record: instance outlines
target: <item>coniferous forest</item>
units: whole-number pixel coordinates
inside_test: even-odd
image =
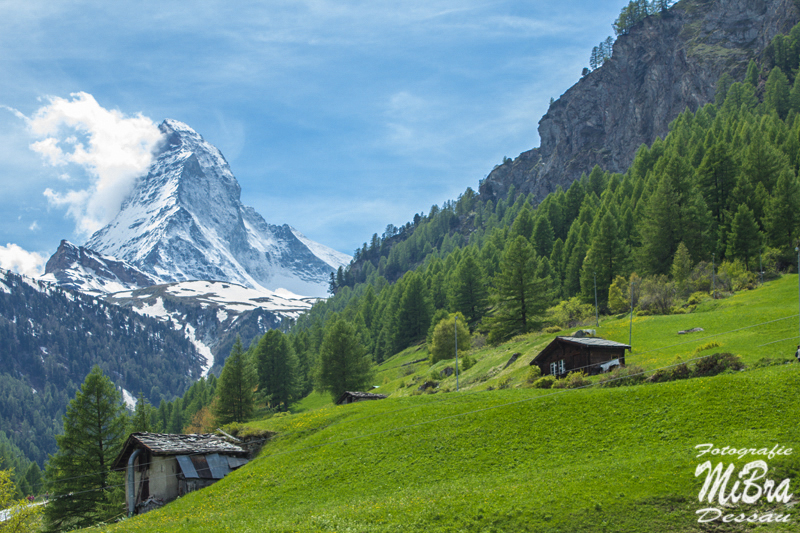
[[[355,252],[354,262],[331,277],[331,297],[300,318],[291,331],[295,351],[313,362],[329,323],[338,316],[353,323],[376,364],[414,343],[424,341],[430,329],[449,313],[461,312],[474,332],[493,343],[549,325],[565,325],[594,313],[595,287],[600,313],[623,313],[633,304],[641,314],[680,312],[679,305],[697,291],[731,292],[752,285],[758,276],[796,269],[795,251],[800,225],[800,80],[796,73],[800,56],[800,26],[787,35],[777,37],[765,52],[762,64],[751,61],[744,80],[733,80],[726,74],[719,80],[714,102],[694,111],[686,110],[672,122],[668,136],[640,149],[626,174],[613,174],[596,167],[565,190],[559,189],[534,206],[531,198],[512,191],[494,205],[469,188],[459,198],[416,215],[413,221],[399,227],[391,225]]]

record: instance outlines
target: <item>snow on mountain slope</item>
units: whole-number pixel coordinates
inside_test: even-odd
[[[268,224],[255,210],[242,204],[240,187],[221,152],[184,123],[168,119],[159,126],[166,139],[147,176],[140,180],[113,221],[92,236],[85,247],[124,261],[153,277],[166,282],[198,280],[223,280],[254,289],[286,289],[296,294],[321,298],[326,294],[331,273],[349,262],[351,257],[308,239],[291,226]]]

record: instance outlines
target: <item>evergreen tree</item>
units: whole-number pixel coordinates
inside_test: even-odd
[[[771,245],[782,250],[791,249],[795,238],[800,234],[800,184],[790,169],[785,169],[780,175],[770,202],[765,223]]]
[[[537,276],[538,261],[529,242],[521,236],[517,236],[507,247],[501,265],[501,270],[496,279],[496,285],[499,308],[491,322],[493,327],[489,337],[493,343],[514,335],[529,332],[535,323],[535,317],[543,312],[546,306],[546,281]]]
[[[746,205],[742,204],[739,207],[732,221],[730,234],[728,238],[727,256],[731,257],[741,259],[749,270],[749,259],[756,256],[761,245],[761,238],[753,213]]]
[[[76,396],[70,403],[64,416],[64,433],[56,437],[59,451],[50,458],[47,468],[47,489],[52,498],[44,510],[45,526],[46,531],[60,531],[88,527],[118,515],[123,509],[124,492],[119,487],[123,476],[111,471],[111,465],[119,452],[125,436],[126,420],[120,392],[96,365],[87,376]]]
[[[485,312],[488,302],[488,292],[485,275],[481,266],[475,258],[473,253],[469,252],[464,255],[457,267],[453,281],[453,307],[460,312],[472,323],[480,319]]]
[[[540,216],[534,225],[533,233],[531,241],[538,256],[543,257],[549,257],[552,252],[554,241],[554,232],[549,220],[546,216]]]
[[[673,155],[666,161],[662,175],[657,188],[649,198],[641,228],[642,245],[638,252],[639,265],[643,271],[653,274],[663,274],[669,271],[672,260],[680,242],[684,242],[692,257],[703,257],[708,250],[711,224],[711,217],[705,202],[693,182],[693,170],[683,158]]]
[[[532,210],[529,204],[525,203],[522,207],[519,213],[515,219],[511,227],[510,234],[511,238],[518,236],[523,236],[526,240],[530,240],[534,227],[534,219]]]
[[[273,329],[267,332],[261,339],[256,347],[255,356],[258,378],[258,389],[272,407],[279,407],[284,411],[288,410],[290,403],[298,397],[297,375],[297,361],[288,338],[281,332]]]
[[[244,422],[251,416],[253,409],[253,381],[250,370],[245,360],[241,340],[238,336],[229,356],[226,361],[217,384],[216,393],[216,402],[214,406],[214,414],[217,421],[220,425],[236,422]]]
[[[594,284],[596,275],[598,303],[599,307],[606,308],[608,301],[608,290],[616,276],[626,274],[626,266],[628,262],[628,250],[619,236],[618,225],[612,211],[608,210],[595,224],[592,234],[591,242],[583,265],[581,279],[581,288],[583,300],[587,302],[594,302]]]
[[[398,348],[401,349],[424,337],[428,329],[433,312],[433,307],[427,295],[427,289],[421,275],[416,272],[409,272],[404,278],[405,284],[397,313],[398,341]]]
[[[776,66],[771,71],[766,83],[764,98],[764,103],[768,111],[775,111],[782,120],[786,118],[790,108],[790,87],[789,80],[780,68]]]
[[[185,420],[183,414],[183,403],[180,397],[173,402],[166,427],[166,432],[173,434],[181,434],[185,425]]]
[[[133,415],[130,420],[130,423],[128,431],[129,433],[140,432],[152,432],[151,415],[154,409],[144,397],[143,393],[140,392],[137,401]]]
[[[717,224],[723,224],[723,217],[728,202],[728,198],[736,184],[736,176],[737,168],[726,143],[720,141],[713,144],[707,151],[697,172],[700,187],[706,202]]]
[[[373,376],[372,364],[359,338],[357,330],[353,325],[338,317],[334,317],[329,323],[320,350],[320,361],[317,378],[319,389],[330,393],[334,402],[344,391],[357,391],[366,387],[370,384]]]

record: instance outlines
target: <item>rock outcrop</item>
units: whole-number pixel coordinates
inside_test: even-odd
[[[565,189],[584,172],[588,172],[596,165],[611,172],[625,172],[642,144],[650,145],[656,138],[667,135],[669,123],[687,108],[693,111],[713,100],[719,77],[727,71],[734,79],[742,79],[750,59],[758,58],[776,34],[787,33],[800,19],[800,11],[794,0],[682,0],[664,13],[647,17],[615,42],[612,58],[596,70],[585,76],[554,102],[539,123],[540,147],[525,152],[515,159],[495,168],[480,185],[481,197],[495,201],[506,196],[512,184],[518,192],[533,193],[538,203],[559,185]]]

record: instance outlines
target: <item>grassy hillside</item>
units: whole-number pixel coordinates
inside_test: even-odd
[[[479,363],[461,376],[462,393],[416,394],[416,383],[432,374],[428,364],[402,365],[425,356],[424,350],[412,348],[386,362],[379,373],[380,389],[394,394],[387,400],[334,407],[319,397],[308,399],[308,411],[252,422],[253,426],[279,432],[279,436],[267,443],[258,459],[209,488],[186,496],[160,510],[114,525],[109,531],[351,531],[355,532],[460,531],[628,532],[699,531],[797,531],[800,513],[795,506],[772,503],[741,504],[737,512],[764,514],[771,511],[791,514],[790,524],[697,524],[697,509],[720,506],[697,501],[703,477],[695,477],[695,468],[707,458],[697,458],[696,444],[711,443],[718,447],[771,448],[776,445],[798,449],[794,455],[766,459],[771,480],[791,479],[791,492],[800,494],[800,431],[796,398],[800,385],[800,365],[794,363],[755,368],[764,356],[790,360],[797,333],[797,276],[788,276],[758,289],[723,300],[702,302],[692,314],[634,319],[634,362],[650,369],[718,350],[739,353],[750,369],[714,377],[610,389],[548,390],[521,388],[530,358],[555,335],[528,335],[501,346],[474,351]],[[627,342],[627,320],[605,319],[597,334]],[[676,335],[678,330],[704,327],[694,338]],[[739,467],[759,457],[724,457]],[[501,368],[514,351],[524,355],[506,370]],[[440,390],[456,386],[450,377],[438,385]],[[697,348],[714,341],[721,346],[698,352]]]

